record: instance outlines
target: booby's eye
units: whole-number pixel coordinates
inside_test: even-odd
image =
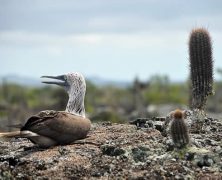
[[[67,76],[64,76],[64,80],[67,81]]]

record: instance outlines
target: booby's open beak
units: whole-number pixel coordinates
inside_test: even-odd
[[[49,78],[58,80],[60,81],[42,81],[42,83],[49,84],[54,84],[65,87],[66,86],[68,86],[67,79],[66,81],[65,75],[62,75],[58,76],[41,76],[41,78]]]

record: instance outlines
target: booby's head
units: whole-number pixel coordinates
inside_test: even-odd
[[[74,73],[69,73],[64,75],[54,76],[43,76],[40,78],[48,78],[58,80],[56,81],[42,81],[42,83],[49,84],[55,84],[63,87],[67,92],[69,96],[69,100],[66,109],[66,111],[76,114],[83,115],[85,115],[84,103],[84,99],[86,90],[86,84],[85,79],[82,74],[76,72]]]
[[[46,78],[55,79],[59,81],[42,81],[42,83],[49,84],[55,84],[61,86],[66,90],[68,94],[73,93],[73,91],[78,92],[85,92],[86,88],[86,85],[85,80],[82,74],[76,72],[74,73],[69,73],[64,75],[54,76],[43,76],[40,78]]]

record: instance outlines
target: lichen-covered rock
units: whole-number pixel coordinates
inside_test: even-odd
[[[215,132],[211,132],[200,134],[191,133],[191,147],[180,152],[175,149],[170,147],[171,142],[169,138],[162,135],[155,127],[150,127],[137,128],[136,125],[103,123],[99,124],[94,124],[91,131],[86,139],[76,142],[72,145],[58,146],[48,149],[40,149],[25,139],[15,139],[9,142],[2,142],[0,145],[0,179],[99,179],[190,179],[196,179],[200,177],[222,177],[222,166],[221,161],[222,155],[221,151],[222,147],[222,129],[219,125],[219,120],[210,123],[210,129],[215,128]]]

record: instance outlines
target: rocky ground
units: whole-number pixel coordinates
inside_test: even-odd
[[[94,124],[90,133],[87,139],[79,141],[74,144],[65,146],[59,146],[44,150],[34,146],[31,142],[25,139],[14,139],[9,142],[1,142],[0,147],[0,179],[207,179],[222,179],[222,121],[216,119],[206,118],[204,124],[204,129],[200,132],[191,131],[191,144],[186,148],[178,150],[173,145],[169,136],[164,135],[163,130],[163,125],[164,119],[157,118],[151,119],[140,119],[130,124],[116,124],[106,123]]]

